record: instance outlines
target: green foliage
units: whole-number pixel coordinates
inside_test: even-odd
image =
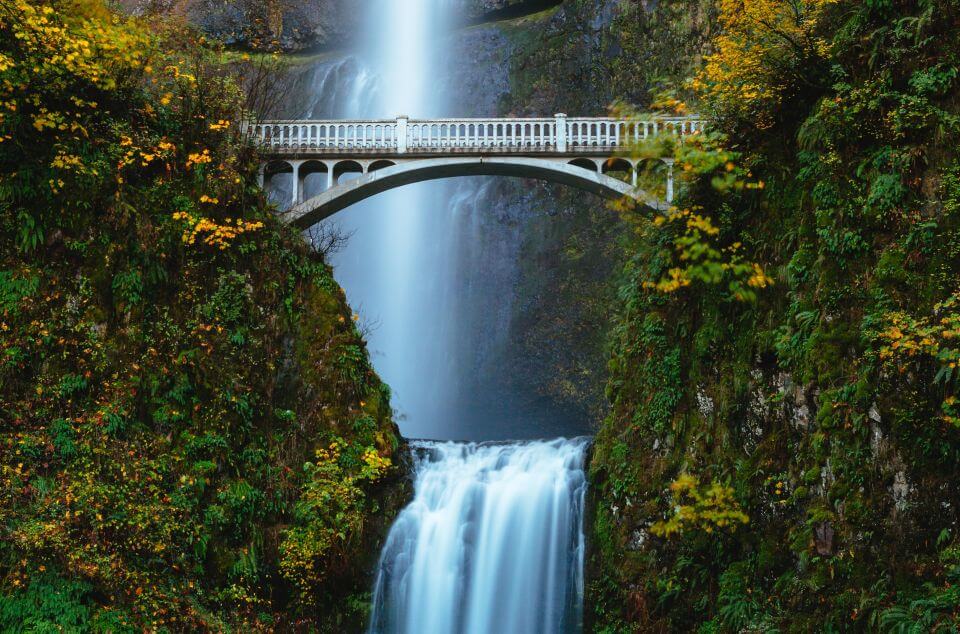
[[[721,1],[725,28],[701,85],[700,112],[715,112],[718,142],[736,150],[736,170],[764,188],[718,191],[710,174],[687,180],[681,204],[708,219],[720,250],[735,243],[774,283],[757,288],[752,302],[733,302],[720,276],[709,276],[654,298],[644,291],[645,282],[669,280],[677,231],[637,231],[631,265],[624,272],[609,384],[613,410],[598,434],[592,466],[597,504],[587,605],[597,631],[956,631],[959,625],[953,525],[959,520],[960,492],[954,476],[960,465],[960,428],[957,424],[958,282],[960,278],[960,190],[957,164],[960,55],[960,2]],[[669,488],[683,472],[730,487],[723,495],[751,520],[731,533],[696,529],[697,501]],[[658,324],[656,340],[647,335],[650,322]]]
[[[401,502],[391,459],[401,447],[389,406],[389,391],[373,372],[360,335],[328,267],[295,232],[279,223],[256,184],[256,156],[237,132],[241,97],[236,79],[219,62],[220,51],[174,24],[144,24],[113,14],[97,0],[45,3],[15,0],[0,9],[0,629],[6,632],[275,631],[297,627],[329,632],[358,627],[364,613],[351,603],[366,587],[371,544]],[[323,479],[301,465],[338,437],[342,455],[336,497],[320,495]],[[321,521],[334,522],[321,549],[302,564],[280,556]]]

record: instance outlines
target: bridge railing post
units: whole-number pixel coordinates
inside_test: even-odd
[[[406,153],[408,148],[408,125],[409,117],[405,115],[402,115],[397,118],[396,124],[397,126],[396,130],[397,148],[398,153]]]
[[[555,116],[555,126],[556,150],[559,152],[567,152],[567,115],[563,113],[557,113]]]

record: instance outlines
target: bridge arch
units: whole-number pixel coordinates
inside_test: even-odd
[[[595,172],[599,172],[597,161],[591,158],[577,158],[569,161],[568,164],[584,169]]]
[[[305,229],[349,206],[382,192],[417,182],[463,176],[503,176],[524,177],[559,183],[585,190],[608,199],[616,199],[629,196],[654,209],[661,210],[666,208],[667,204],[625,182],[600,172],[596,163],[592,163],[593,170],[569,164],[566,159],[555,159],[520,157],[474,157],[470,158],[440,158],[409,160],[367,171],[358,178],[334,186],[320,194],[293,206],[283,213],[285,220],[300,228]]]
[[[601,168],[601,172],[605,174],[616,173],[623,173],[629,175],[632,173],[635,167],[634,163],[622,157],[613,157],[603,161]]]
[[[336,185],[342,184],[340,179],[347,174],[362,174],[366,172],[364,164],[355,160],[347,159],[338,161],[333,164],[333,184]]]
[[[390,167],[396,165],[396,162],[390,160],[384,159],[379,160],[375,160],[369,164],[367,172],[372,172],[386,167]]]

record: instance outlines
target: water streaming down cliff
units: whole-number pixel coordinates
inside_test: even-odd
[[[344,249],[333,255],[335,275],[363,319],[377,372],[393,389],[392,403],[399,413],[402,432],[408,436],[442,438],[454,409],[457,373],[452,348],[457,322],[453,319],[458,262],[454,251],[460,218],[449,212],[450,187],[446,182],[419,183],[384,193],[341,212],[327,222],[351,237]],[[446,7],[450,0],[375,0],[364,4],[363,32],[357,37],[357,47],[337,58],[323,60],[301,75],[285,104],[283,116],[302,118],[393,118],[401,114],[416,117],[434,117],[450,114],[438,74],[438,65],[443,59],[441,35],[448,32]],[[325,173],[307,177],[303,193],[309,197],[322,191]],[[279,184],[276,200],[288,199],[284,184]],[[347,173],[340,180],[356,176]]]
[[[586,483],[583,468],[586,439],[500,444],[415,443],[416,497],[394,524],[380,559],[371,632],[449,633],[578,632],[582,593],[583,544],[582,509]],[[517,222],[505,217],[503,224],[486,220],[490,180],[461,178],[454,182],[423,183],[388,192],[340,212],[331,221],[351,235],[347,246],[333,257],[335,275],[364,319],[375,323],[368,337],[378,372],[394,390],[393,405],[400,411],[400,429],[406,436],[437,438],[502,438],[543,436],[543,429],[564,433],[551,413],[510,411],[507,400],[490,394],[464,396],[466,379],[508,327],[510,307],[502,266],[516,267]],[[465,105],[450,105],[443,37],[448,0],[374,0],[367,7],[366,31],[357,50],[319,62],[302,75],[287,104],[286,116],[302,118],[423,117],[464,114]],[[307,177],[306,195],[318,193],[324,179]],[[492,106],[474,103],[469,113],[493,115]],[[493,239],[483,234],[493,227],[499,231]]]
[[[515,356],[524,353],[511,344],[517,311],[537,298],[518,296],[528,198],[505,193],[502,180],[474,177],[422,183],[385,193],[340,212],[325,223],[351,236],[345,247],[331,257],[335,275],[369,333],[367,339],[376,371],[391,386],[401,432],[416,438],[477,440],[544,437],[552,434],[574,436],[590,432],[590,423],[581,411],[567,411],[543,396]],[[348,118],[410,116],[498,116],[498,102],[511,85],[501,55],[485,55],[487,49],[504,50],[505,40],[483,36],[475,29],[455,30],[448,5],[463,6],[456,0],[372,0],[361,9],[366,16],[354,48],[325,55],[295,69],[280,118]],[[303,187],[306,197],[322,192],[326,174],[309,174]],[[286,174],[272,180],[275,201],[289,200]]]
[[[549,634],[580,631],[584,557],[583,508],[586,485],[584,466],[587,438],[506,444],[466,444],[425,442],[415,443],[415,498],[395,521],[382,551],[374,593],[370,632],[380,634],[436,634],[457,632],[467,634]]]

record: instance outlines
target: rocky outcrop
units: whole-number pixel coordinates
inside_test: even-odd
[[[364,8],[354,0],[120,0],[120,6],[129,13],[143,15],[159,13],[179,15],[209,35],[233,46],[252,49],[298,53],[337,48],[348,45],[356,36]],[[464,24],[474,24],[532,13],[560,4],[563,0],[444,0],[451,3],[455,21]]]

